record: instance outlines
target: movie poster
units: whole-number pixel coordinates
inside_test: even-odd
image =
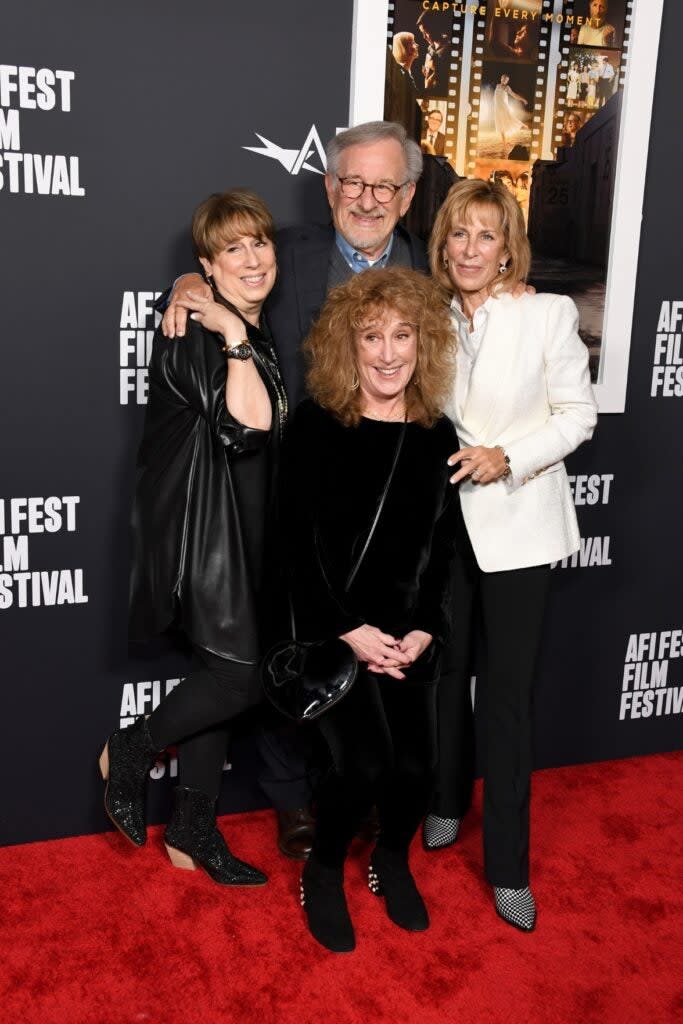
[[[517,199],[524,214],[534,256],[531,279],[539,290],[570,294],[580,310],[580,334],[589,349],[592,379],[599,381],[610,233],[622,95],[626,75],[632,0],[497,0],[486,3],[447,3],[418,0],[395,0],[387,19],[390,57],[419,108],[419,142],[424,152],[449,162],[458,175],[500,181]]]

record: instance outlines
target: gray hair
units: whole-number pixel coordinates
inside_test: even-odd
[[[419,145],[407,135],[406,129],[400,123],[387,121],[375,121],[361,124],[340,133],[330,140],[326,148],[327,173],[333,177],[337,175],[341,153],[350,146],[370,144],[388,139],[397,141],[402,148],[406,166],[407,182],[417,182],[423,171],[423,157]]]

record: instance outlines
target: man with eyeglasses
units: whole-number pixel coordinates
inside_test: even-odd
[[[274,340],[291,409],[305,396],[304,365],[299,347],[319,313],[329,289],[347,280],[353,274],[375,266],[400,265],[428,272],[425,244],[397,223],[410,206],[423,165],[421,150],[399,123],[381,121],[364,123],[338,134],[327,144],[325,187],[331,211],[331,225],[304,225],[281,230],[275,237],[279,278],[263,308]],[[176,300],[210,296],[210,288],[197,273],[185,275],[177,280],[162,322],[166,336],[184,335],[187,312]]]
[[[443,156],[445,149],[445,134],[440,130],[443,120],[443,116],[440,110],[436,109],[432,109],[427,113],[426,120],[426,133],[421,142],[421,147],[424,153],[437,156]]]
[[[327,144],[325,186],[332,217],[330,225],[308,225],[280,230],[276,242],[279,276],[264,308],[277,351],[291,409],[305,396],[304,362],[299,348],[321,308],[329,289],[349,279],[352,274],[391,264],[428,272],[425,244],[397,223],[409,208],[423,166],[422,152],[400,124],[389,122],[369,122],[340,133]],[[258,782],[273,804],[278,818],[278,846],[285,855],[300,859],[307,857],[313,837],[313,822],[309,812],[311,785],[299,731],[286,725],[270,728],[264,724],[257,741],[265,769]],[[211,297],[211,289],[197,273],[178,278],[163,318],[164,333],[170,337],[184,334],[188,312],[176,300]]]

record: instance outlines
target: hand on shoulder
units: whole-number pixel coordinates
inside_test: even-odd
[[[196,273],[189,273],[181,276],[175,283],[166,309],[161,324],[162,331],[167,338],[182,337],[185,333],[187,322],[188,310],[197,308],[194,300],[208,299],[212,297],[211,287]]]
[[[519,281],[508,293],[513,298],[517,299],[528,294],[532,296],[537,294],[535,287],[533,285]]]

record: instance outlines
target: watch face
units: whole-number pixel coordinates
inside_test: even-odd
[[[229,358],[234,358],[244,360],[252,357],[253,354],[251,346],[246,340],[238,345],[234,346],[226,351],[226,356]]]

